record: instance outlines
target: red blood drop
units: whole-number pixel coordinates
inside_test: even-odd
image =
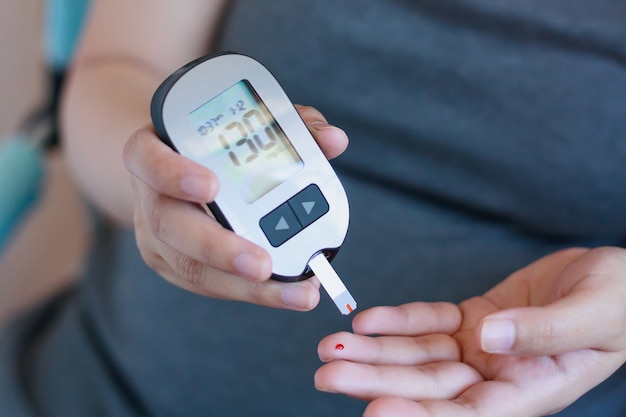
[[[344,345],[342,344],[338,344],[335,346],[335,350],[342,350],[344,349]]]

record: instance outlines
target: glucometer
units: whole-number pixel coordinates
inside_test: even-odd
[[[316,275],[341,312],[346,315],[356,309],[356,302],[330,264],[345,239],[349,221],[349,204],[342,184],[279,83],[265,67],[251,57],[229,52],[197,59],[175,72],[162,83],[153,96],[150,113],[158,137],[180,154],[212,170],[220,181],[220,189],[214,201],[207,204],[210,211],[223,226],[264,248],[272,257],[272,278],[283,281],[297,281]]]

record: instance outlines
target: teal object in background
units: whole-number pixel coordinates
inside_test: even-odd
[[[51,125],[50,118],[55,115],[45,115],[48,116],[35,121],[32,126],[24,126],[21,133],[8,138],[0,138],[0,254],[14,232],[37,202],[43,190],[45,158],[43,146],[43,138],[50,133]],[[90,4],[90,0],[45,0],[43,31],[43,43],[46,65],[54,72],[62,72],[69,66],[79,39]]]
[[[19,135],[0,141],[0,253],[14,231],[19,225],[21,220],[35,204],[40,196],[43,187],[44,165],[44,156],[41,148],[25,137]]]
[[[75,48],[81,33],[85,17],[88,11],[90,2],[89,0],[46,0],[45,11],[44,34],[43,38],[46,62],[52,69],[65,69],[69,64],[73,56]]]

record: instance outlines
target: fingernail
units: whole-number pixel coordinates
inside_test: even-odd
[[[490,353],[502,353],[507,352],[512,348],[515,341],[516,331],[514,322],[509,319],[488,319],[483,322],[481,333],[481,346],[483,351]]]
[[[281,293],[281,300],[287,305],[291,307],[295,308],[299,310],[308,310],[311,308],[310,293],[310,287],[299,283],[294,283],[284,288]]]
[[[181,187],[183,191],[189,195],[198,199],[202,201],[210,201],[212,198],[211,193],[212,189],[209,177],[195,174],[191,174],[184,177],[181,182]]]
[[[314,121],[309,124],[309,128],[310,127],[318,131],[324,130],[325,129],[332,128],[333,126],[323,121]]]
[[[323,387],[315,385],[316,390],[321,391],[319,392],[332,393],[336,393],[338,392],[332,389],[327,387]]]
[[[254,254],[248,253],[240,253],[235,259],[233,264],[235,268],[240,274],[253,279],[257,280],[264,277],[261,275],[263,274],[264,268],[263,259],[258,256]]]

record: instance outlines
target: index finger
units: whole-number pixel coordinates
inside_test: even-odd
[[[414,365],[444,361],[459,361],[461,357],[460,349],[456,341],[450,336],[439,333],[430,335],[410,337],[402,336],[391,336],[371,337],[344,332],[339,332],[324,338],[318,345],[318,355],[322,361],[327,362],[335,360],[341,360],[380,365]]]
[[[219,187],[218,179],[214,173],[207,168],[184,157],[169,147],[158,138],[151,126],[145,126],[130,137],[125,146],[123,155],[126,168],[136,177],[148,185],[159,193],[178,199],[195,202],[210,202],[214,199]]]
[[[360,313],[353,319],[353,329],[356,334],[371,334],[413,336],[434,333],[440,333],[451,334],[460,328],[462,316],[459,308],[455,304],[444,302],[435,303],[415,302],[393,307],[384,306],[371,308]]]
[[[327,158],[332,159],[344,152],[348,145],[348,138],[345,132],[341,129],[328,123],[325,117],[318,110],[311,106],[295,105],[297,111]]]

